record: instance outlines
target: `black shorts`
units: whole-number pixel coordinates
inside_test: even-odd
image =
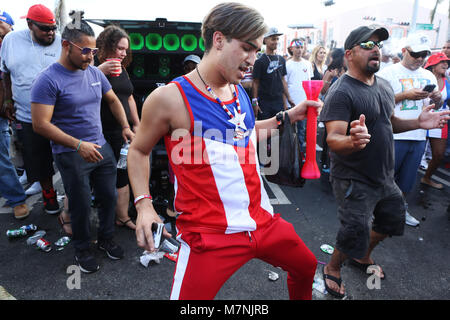
[[[37,181],[41,181],[53,176],[55,172],[53,165],[52,149],[49,140],[38,134],[33,131],[32,124],[18,121],[16,123],[16,130],[18,138],[23,147],[23,160],[28,182],[32,183]]]
[[[355,180],[345,179],[340,179],[333,177],[331,180],[334,194],[338,204],[338,216],[341,225],[337,235],[336,244],[336,248],[352,258],[360,259],[365,256],[369,248],[370,234],[371,229],[380,234],[392,236],[398,236],[403,235],[404,229],[406,208],[402,194],[399,188],[394,182],[379,186],[373,186]]]

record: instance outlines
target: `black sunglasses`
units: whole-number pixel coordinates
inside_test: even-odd
[[[41,31],[46,32],[54,31],[58,28],[55,26],[47,26],[38,24],[34,22],[32,22],[34,25],[38,27]]]
[[[70,41],[67,41],[70,43],[75,46],[81,50],[81,54],[86,55],[90,54],[91,52],[94,57],[97,54],[98,50],[98,48],[94,48],[84,47],[83,48]]]
[[[428,51],[414,52],[408,49],[407,50],[411,57],[413,57],[415,59],[421,58],[425,59],[428,55]]]
[[[378,41],[373,41],[369,40],[369,41],[358,44],[355,46],[359,45],[362,48],[366,50],[372,50],[376,45],[380,50],[383,46],[383,42],[382,41],[376,42]]]

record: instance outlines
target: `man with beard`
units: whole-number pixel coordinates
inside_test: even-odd
[[[98,214],[99,218],[98,241],[98,249],[106,252],[109,258],[115,260],[123,258],[123,249],[113,241],[116,200],[116,162],[112,149],[103,136],[100,111],[102,97],[109,104],[111,111],[121,126],[124,141],[131,140],[134,136],[128,124],[125,112],[118,98],[112,90],[108,80],[99,69],[90,65],[97,51],[95,35],[92,29],[85,21],[81,20],[79,29],[67,25],[63,33],[62,51],[59,61],[51,65],[38,76],[33,85],[31,94],[33,129],[52,141],[52,149],[56,164],[61,174],[69,203],[73,238],[72,242],[75,248],[75,259],[83,272],[88,273],[99,270],[99,266],[90,248],[90,227],[89,218],[91,210],[91,183],[99,203]]]
[[[12,208],[16,219],[25,219],[29,214],[29,209],[26,203],[25,204],[26,197],[25,193],[20,183],[14,166],[11,162],[9,150],[10,142],[10,134],[9,121],[14,119],[11,110],[3,109],[4,93],[2,75],[0,71],[0,196],[1,196],[7,199],[7,204]],[[14,23],[10,15],[4,11],[0,11],[0,48],[2,40],[6,34],[10,32]]]
[[[9,114],[15,114],[18,138],[23,146],[23,161],[29,183],[38,182],[42,188],[42,192],[44,204],[44,210],[49,214],[57,214],[59,210],[56,193],[53,187],[52,177],[54,173],[51,149],[49,141],[33,131],[32,126],[30,95],[32,83],[38,73],[57,60],[61,51],[61,38],[56,33],[56,23],[53,13],[43,5],[35,5],[30,7],[26,16],[28,29],[8,33],[3,40],[1,50],[1,70],[3,74],[3,80],[5,89],[4,106]]]
[[[395,95],[395,115],[400,118],[407,119],[417,118],[421,112],[423,108],[433,103],[437,109],[442,105],[441,97],[436,77],[431,71],[427,70],[422,67],[426,58],[431,52],[428,36],[420,34],[411,34],[407,39],[402,51],[403,60],[399,63],[388,67],[379,72],[378,76],[387,80],[391,85]],[[396,182],[402,191],[406,202],[406,195],[411,192],[415,184],[418,169],[426,147],[427,131],[419,129],[413,131],[398,133],[394,135],[395,145],[395,176]],[[419,221],[412,216],[407,207],[405,223],[410,226],[415,226],[419,225]],[[427,85],[434,85],[434,90],[428,91],[422,90]]]
[[[328,134],[327,142],[331,151],[331,182],[338,205],[338,215],[340,226],[337,236],[335,248],[330,261],[323,269],[325,287],[331,295],[342,298],[345,294],[340,274],[342,264],[348,256],[351,264],[367,273],[367,269],[381,280],[386,276],[380,266],[375,264],[370,255],[379,242],[390,236],[403,234],[405,217],[405,207],[401,191],[394,181],[394,151],[393,132],[397,133],[420,128],[424,129],[444,126],[445,122],[449,119],[448,112],[431,112],[432,106],[425,108],[417,119],[401,119],[394,114],[394,93],[388,81],[374,75],[380,68],[380,48],[389,35],[385,28],[374,29],[364,26],[352,31],[345,41],[345,57],[348,63],[348,71],[329,89],[320,120],[325,122]]]

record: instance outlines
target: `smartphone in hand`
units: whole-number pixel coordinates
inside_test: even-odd
[[[434,84],[429,84],[425,86],[422,90],[430,93],[435,89],[436,85]]]

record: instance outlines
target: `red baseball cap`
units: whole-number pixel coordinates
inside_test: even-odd
[[[43,23],[50,24],[56,23],[54,15],[52,11],[43,5],[42,4],[38,4],[30,7],[26,16],[20,17],[22,18],[26,18],[34,21]]]
[[[428,68],[428,67],[436,65],[441,62],[444,61],[450,62],[450,58],[447,57],[445,53],[440,52],[434,54],[429,57],[426,64],[424,68]]]

